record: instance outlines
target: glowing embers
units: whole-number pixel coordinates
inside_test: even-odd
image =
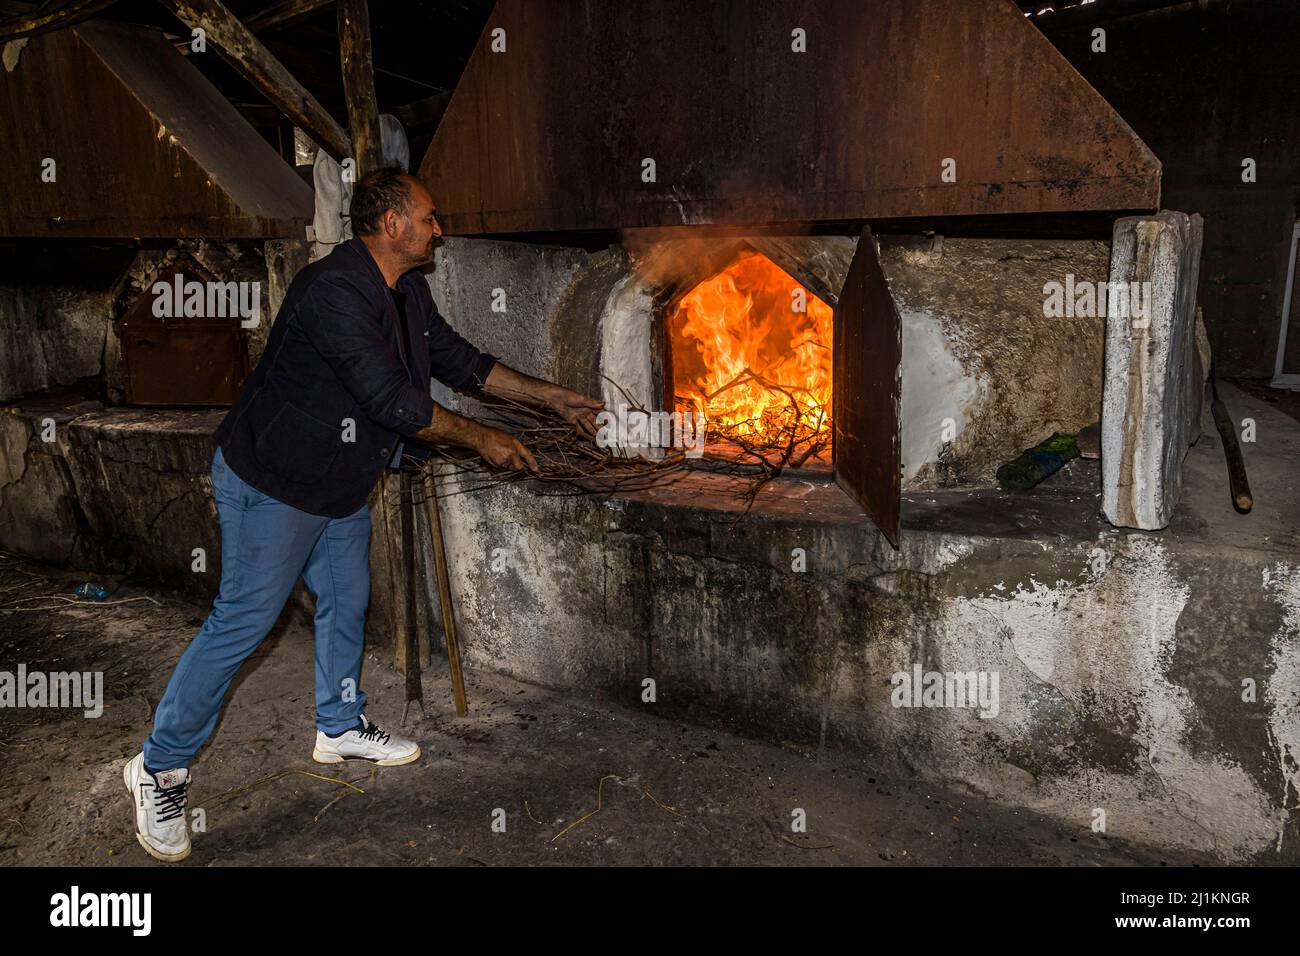
[[[683,296],[668,317],[673,395],[676,410],[701,412],[707,419],[707,452],[795,467],[830,463],[831,427],[833,311],[763,255],[755,252],[745,255]]]

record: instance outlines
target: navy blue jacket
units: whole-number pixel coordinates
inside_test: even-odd
[[[430,424],[433,408],[429,385],[431,374],[455,389],[475,392],[485,381],[497,357],[481,352],[453,330],[436,309],[426,279],[416,270],[402,275],[395,288],[405,296],[405,315],[400,320],[392,293],[365,244],[355,237],[297,273],[274,320],[262,358],[214,435],[228,465],[242,480],[268,495],[301,510],[323,516],[344,517],[360,509],[402,439]],[[406,340],[398,340],[401,320],[406,322]]]

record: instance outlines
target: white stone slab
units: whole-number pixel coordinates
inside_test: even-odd
[[[1115,223],[1107,301],[1105,374],[1102,409],[1102,452],[1103,514],[1113,525],[1156,531],[1168,525],[1179,497],[1183,458],[1196,433],[1191,421],[1203,383],[1194,368],[1196,295],[1202,239],[1202,217],[1163,210],[1157,216],[1121,218]]]

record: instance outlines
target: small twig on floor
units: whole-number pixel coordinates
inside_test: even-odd
[[[654,803],[664,810],[679,816],[685,816],[680,811],[661,802],[643,785],[641,788],[644,794],[650,798]]]
[[[623,786],[624,780],[615,774],[607,774],[598,781],[596,808],[585,814],[552,837],[550,842],[553,842],[592,816],[601,811],[603,804],[603,785],[606,780],[615,779]],[[662,803],[643,785],[639,785],[639,789],[658,806],[666,811],[687,819],[681,812]]]
[[[321,817],[329,808],[342,799],[347,796],[346,791],[337,795],[321,808],[321,810],[314,816],[313,821],[315,823],[319,821]]]
[[[779,834],[782,840],[795,847],[808,850],[836,849],[835,844],[815,845],[808,845],[799,843],[790,839],[784,834]]]
[[[210,805],[215,806],[248,792],[260,786],[290,774],[295,773],[346,787],[359,793],[366,793],[363,789],[343,780],[326,776],[297,768],[287,768],[276,772],[247,785],[227,791],[211,801]]]
[[[577,820],[567,826],[553,837],[550,842],[557,840],[578,825],[602,810],[603,788],[604,782],[609,779],[618,779],[617,775],[610,774],[601,778],[598,783],[597,796],[597,804],[595,809],[585,814]]]
[[[527,816],[535,823],[539,824],[539,825],[544,823],[540,820],[533,816],[529,807],[527,800],[525,800],[524,805]]]
[[[57,609],[59,605],[30,608],[18,608],[12,606],[26,601],[39,600],[56,601],[66,605],[76,605],[99,608],[142,601],[148,601],[160,607],[160,601],[148,596],[141,596],[110,601],[100,601],[70,598],[54,595],[46,595],[18,599],[3,606],[0,610],[8,612],[52,610]]]
[[[456,855],[461,857],[470,862],[478,866],[486,867],[490,865],[487,863],[474,857],[465,854],[465,847],[461,847],[456,850]]]
[[[709,833],[708,828],[699,821],[689,817],[680,811],[661,802],[642,784],[643,794],[648,797],[661,808],[680,817],[686,822],[698,828],[705,834]]]

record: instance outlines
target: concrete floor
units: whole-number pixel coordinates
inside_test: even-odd
[[[204,809],[206,832],[195,833],[193,855],[179,866],[272,864],[561,865],[1173,865],[1211,861],[1159,853],[963,794],[881,776],[852,754],[755,740],[515,682],[489,673],[467,673],[470,716],[454,718],[446,663],[438,661],[424,673],[428,716],[405,729],[425,750],[417,764],[385,770],[354,762],[340,770],[310,761],[313,732],[311,630],[291,624],[277,629],[239,673],[215,733],[194,764],[190,807]],[[147,735],[153,706],[207,608],[171,592],[108,581],[114,605],[63,604],[78,580],[74,575],[0,554],[0,670],[103,670],[105,712],[93,720],[72,709],[0,709],[0,865],[156,865],[134,841],[121,768]],[[402,679],[387,662],[370,656],[362,676],[372,718],[396,730],[402,711]],[[792,811],[806,810],[807,833],[791,832]],[[492,831],[494,809],[504,810],[506,832]],[[596,808],[602,778],[601,811],[556,836]],[[55,610],[16,610],[53,604]]]

